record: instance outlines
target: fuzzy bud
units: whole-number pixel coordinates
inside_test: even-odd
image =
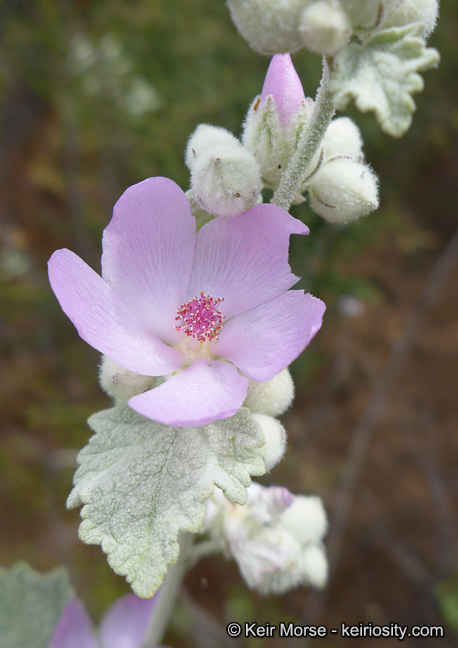
[[[261,177],[259,167],[253,155],[241,144],[239,140],[225,129],[202,124],[198,127],[188,141],[185,157],[186,163],[191,172],[191,186],[195,200],[206,212],[219,216],[230,216],[242,213],[249,209],[257,202],[261,189]]]
[[[288,127],[292,120],[300,110],[305,97],[301,81],[295,69],[289,54],[278,54],[272,58],[264,82],[259,103],[260,110],[269,96],[272,96],[278,112],[279,122],[284,128]]]
[[[304,9],[300,19],[299,28],[305,46],[310,50],[319,54],[332,56],[346,45],[352,33],[352,25],[347,15],[343,10],[338,0],[318,0]]]
[[[319,542],[326,533],[328,524],[324,507],[321,499],[316,496],[296,496],[294,502],[282,513],[281,520],[282,524],[300,541],[308,541],[314,543]]]
[[[340,4],[347,15],[353,27],[353,30],[357,32],[371,30],[381,27],[384,19],[393,6],[398,0],[340,0]]]
[[[112,360],[105,356],[102,356],[99,372],[99,383],[108,395],[117,400],[127,401],[132,397],[152,388],[156,386],[157,378],[134,373],[120,366]]]
[[[254,413],[252,417],[260,426],[264,436],[265,442],[260,451],[263,457],[266,466],[266,470],[269,471],[281,460],[284,454],[286,446],[286,431],[279,421],[267,415]]]
[[[324,547],[321,545],[310,545],[298,558],[298,570],[301,574],[305,582],[318,589],[324,588],[327,582],[328,576],[328,564]]]
[[[355,123],[347,117],[343,117],[332,120],[326,131],[322,144],[323,152],[323,162],[339,157],[351,158],[356,161],[361,161],[362,155],[362,140],[360,132]]]
[[[303,8],[312,0],[227,0],[232,18],[240,33],[254,50],[261,54],[271,55],[279,53],[285,53],[297,51],[303,47],[302,36],[298,27]]]
[[[397,4],[389,14],[384,24],[384,28],[395,27],[400,27],[415,22],[420,22],[424,24],[424,29],[423,36],[428,37],[435,27],[438,15],[439,8],[439,4],[438,0],[397,0]]]
[[[261,413],[269,416],[276,417],[284,413],[290,406],[294,397],[294,384],[290,373],[287,368],[279,372],[272,380],[262,383],[249,380],[248,394],[243,406],[248,407],[253,412]]]
[[[273,56],[267,72],[261,96],[256,98],[250,107],[246,117],[242,138],[245,147],[252,152],[260,166],[264,185],[275,190],[278,186],[281,176],[295,152],[302,132],[307,127],[314,105],[313,100],[305,98],[301,83],[288,54]]]
[[[379,203],[378,194],[377,177],[367,165],[352,160],[342,159],[334,159],[323,165],[310,181],[308,187],[310,204],[313,210],[328,221],[337,224],[345,224],[356,220],[368,214],[377,208]]]

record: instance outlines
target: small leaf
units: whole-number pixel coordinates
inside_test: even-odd
[[[259,450],[264,441],[260,426],[250,417],[249,410],[243,408],[232,418],[218,421],[199,427],[174,428],[143,418],[123,403],[114,408],[100,412],[90,417],[89,424],[96,433],[78,456],[80,467],[75,474],[73,490],[66,503],[70,509],[83,503],[80,539],[89,544],[100,544],[115,572],[126,576],[136,594],[145,598],[151,597],[161,584],[168,566],[176,561],[179,551],[177,539],[180,532],[197,532],[203,523],[206,501],[217,484],[233,502],[245,504],[250,475],[263,475],[266,469]]]
[[[374,111],[382,129],[394,137],[401,137],[410,127],[415,106],[411,94],[422,91],[424,86],[423,79],[418,73],[435,66],[439,61],[439,54],[435,49],[427,48],[424,39],[419,36],[423,27],[420,23],[414,23],[402,28],[394,28],[378,31],[371,36],[363,44],[351,43],[335,56],[331,75],[330,86],[336,108],[340,110],[345,109],[352,97],[361,112]]]
[[[0,568],[0,645],[4,648],[47,648],[55,628],[68,601],[75,596],[65,570],[59,567],[46,574],[40,574],[24,562],[16,563],[10,570]]]

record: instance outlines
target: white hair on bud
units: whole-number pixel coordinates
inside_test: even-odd
[[[260,425],[264,436],[265,442],[260,450],[266,466],[266,470],[269,471],[280,461],[284,454],[286,446],[286,431],[279,421],[271,417],[264,414],[252,414],[252,418]]]
[[[304,45],[311,51],[324,55],[333,56],[346,45],[352,33],[352,25],[347,15],[343,10],[338,0],[319,0],[307,6],[302,13],[299,25],[299,29],[301,34]]]
[[[317,496],[297,496],[295,500],[281,515],[281,524],[290,531],[295,538],[301,542],[308,542],[315,543],[320,541],[327,531],[328,523],[326,513],[321,499]]]
[[[262,54],[270,55],[297,51],[303,47],[302,39],[298,29],[300,16],[303,9],[311,0],[227,0],[232,19],[240,33],[254,50]]]
[[[324,150],[324,161],[340,156],[344,157],[348,157],[358,161],[362,155],[362,147],[363,143],[360,131],[356,124],[349,117],[341,117],[331,121],[327,129],[322,142],[322,146]]]
[[[222,148],[229,146],[236,146],[240,143],[233,134],[225,128],[206,124],[200,124],[191,135],[188,140],[185,152],[185,162],[189,169],[192,171],[198,158],[205,156],[207,151],[215,146]]]
[[[397,4],[388,16],[384,24],[384,28],[395,27],[400,27],[415,22],[420,22],[424,24],[423,36],[428,37],[435,28],[439,9],[439,0],[398,0]]]
[[[275,417],[279,416],[285,412],[291,405],[294,397],[294,384],[290,373],[286,367],[285,369],[281,371],[271,380],[266,382],[260,383],[250,380],[247,397],[244,403],[251,411],[260,413]]]
[[[154,387],[157,380],[155,377],[141,375],[130,371],[120,366],[112,360],[102,355],[99,371],[99,383],[108,395],[117,400],[127,401],[132,397]]]
[[[362,30],[366,32],[381,27],[384,19],[399,0],[340,0],[343,9],[348,16],[352,24],[353,28],[356,32]]]
[[[297,567],[301,574],[302,578],[304,584],[308,584],[318,589],[322,589],[326,585],[328,577],[328,564],[325,553],[324,548],[318,545],[310,545],[303,553],[298,556],[298,560]]]
[[[328,221],[337,224],[347,224],[369,214],[379,206],[377,178],[369,166],[352,160],[342,159],[334,159],[325,164],[311,180],[308,187],[310,204],[313,210]]]
[[[203,210],[211,214],[224,217],[237,215],[245,212],[257,203],[262,188],[261,173],[259,166],[253,154],[245,148],[239,140],[228,131],[222,128],[205,125],[200,125],[189,139],[185,156],[186,163],[191,170],[191,186],[195,200]]]

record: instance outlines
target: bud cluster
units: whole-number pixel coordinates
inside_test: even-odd
[[[369,166],[364,163],[361,135],[356,125],[348,118],[340,118],[332,121],[325,132],[323,139],[305,170],[296,201],[301,202],[303,192],[308,191],[311,209],[332,223],[347,223],[366,215],[378,207],[378,197],[377,178]],[[280,182],[282,169],[286,169],[300,144],[302,132],[308,127],[315,102],[305,98],[302,87],[289,55],[276,55],[272,59],[261,96],[257,98],[249,110],[244,127],[243,142],[260,163],[262,175],[266,185],[275,190]]]
[[[282,0],[227,0],[233,20],[241,34],[254,50],[262,54],[292,53],[305,47],[311,51],[328,56],[333,56],[347,45],[352,35],[364,39],[368,34],[383,28],[397,27],[414,22],[423,22],[425,37],[429,34],[435,26],[438,10],[438,0]]]
[[[213,539],[219,543],[224,551],[235,559],[247,585],[263,594],[281,594],[300,585],[310,585],[320,589],[326,584],[328,567],[322,541],[327,529],[327,519],[321,499],[315,496],[294,496],[287,489],[275,486],[265,487],[253,482],[248,490],[248,500],[244,507],[228,501],[218,488],[207,502],[206,518],[202,532],[208,532]]]
[[[289,54],[277,54],[271,61],[260,97],[256,97],[249,108],[244,125],[241,141],[223,128],[201,124],[188,140],[185,159],[191,173],[191,188],[189,196],[193,212],[200,222],[204,219],[201,212],[217,216],[231,216],[247,211],[252,205],[262,200],[261,188],[277,189],[294,156],[300,153],[304,135],[313,130],[313,115],[317,108],[316,101],[305,97],[301,82],[294,67]],[[303,192],[308,194],[310,207],[328,221],[337,224],[348,223],[368,214],[378,207],[378,188],[376,175],[364,161],[361,135],[356,125],[347,117],[331,121],[299,180],[294,202],[304,202]]]

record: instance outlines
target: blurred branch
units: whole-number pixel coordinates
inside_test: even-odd
[[[379,504],[377,500],[370,491],[366,491],[363,496],[363,502],[371,512],[376,512],[377,521],[371,520],[369,531],[374,544],[378,546],[384,553],[410,581],[419,586],[424,586],[428,579],[428,571],[426,567],[420,559],[409,546],[395,538],[393,534],[385,524],[380,520],[385,516],[381,514]]]
[[[340,562],[347,528],[351,513],[357,487],[375,428],[385,408],[389,396],[399,376],[426,315],[438,302],[446,285],[449,280],[458,258],[458,228],[438,258],[425,282],[423,291],[418,302],[413,308],[403,331],[394,344],[388,362],[375,384],[368,404],[355,428],[342,475],[333,499],[330,516],[330,529],[327,542],[330,571],[328,588],[323,592],[313,594],[308,598],[307,607],[304,613],[308,623],[316,623],[324,611],[330,586]]]
[[[192,638],[196,646],[203,648],[241,648],[242,645],[238,639],[228,637],[224,628],[203,608],[199,605],[195,601],[186,590],[182,587],[179,598],[182,603],[188,608],[192,615],[193,623],[189,630],[189,634]]]
[[[454,567],[453,550],[454,546],[454,532],[453,513],[449,493],[440,470],[435,444],[431,442],[425,447],[426,438],[422,444],[418,434],[414,431],[413,426],[404,427],[404,432],[408,439],[413,455],[423,472],[434,503],[434,509],[437,515],[437,566],[436,571],[438,577],[450,574]],[[427,412],[422,411],[419,416],[418,426],[423,428],[432,441],[433,422]]]
[[[437,304],[458,259],[458,228],[440,255],[425,283],[424,289],[419,301],[413,309],[403,332],[395,342],[389,359],[373,390],[371,398],[354,432],[342,477],[338,486],[332,507],[330,531],[328,543],[331,579],[334,574],[340,559],[345,534],[354,498],[355,492],[368,451],[375,427],[385,408],[388,397],[398,378],[428,311]]]

